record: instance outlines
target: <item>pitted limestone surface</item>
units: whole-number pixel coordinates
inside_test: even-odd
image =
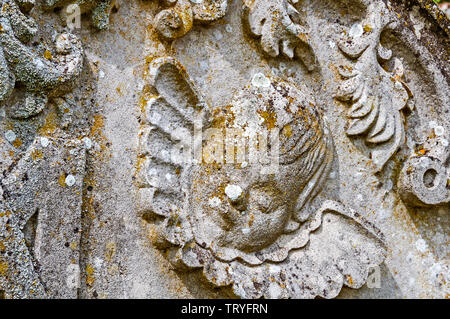
[[[448,51],[448,20],[431,0],[130,0],[0,0],[0,298],[234,298],[445,298],[449,296],[450,172],[450,101]]]

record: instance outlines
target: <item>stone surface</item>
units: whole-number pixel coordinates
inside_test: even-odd
[[[0,22],[0,297],[11,298],[316,298],[449,298],[449,269],[450,157],[449,23],[443,12],[429,0],[270,0],[62,1],[2,0]]]

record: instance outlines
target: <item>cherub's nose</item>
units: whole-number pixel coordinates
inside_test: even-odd
[[[240,211],[244,211],[245,210],[247,205],[246,192],[238,185],[228,184],[225,189],[225,192],[230,202],[233,207]]]

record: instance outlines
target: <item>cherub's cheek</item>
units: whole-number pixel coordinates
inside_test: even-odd
[[[250,192],[249,201],[249,209],[252,211],[257,211],[264,214],[269,214],[276,208],[274,204],[274,199],[271,195],[264,192],[258,191],[252,191]]]

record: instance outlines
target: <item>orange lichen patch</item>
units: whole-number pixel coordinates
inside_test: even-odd
[[[93,265],[88,264],[86,267],[86,275],[87,273],[86,279],[86,283],[88,286],[92,286],[93,285],[95,281],[94,275],[95,269],[91,266]]]
[[[339,72],[339,68],[331,62],[328,63],[328,67],[333,73],[335,78],[337,79],[341,79],[341,76]]]
[[[66,185],[65,181],[66,177],[64,173],[61,175],[60,176],[58,180],[58,184],[59,183],[61,187],[66,187]]]
[[[43,53],[44,58],[48,60],[52,60],[53,58],[53,57],[50,51],[49,50],[45,50],[44,55]]]
[[[43,156],[43,155],[42,151],[38,149],[34,149],[31,153],[31,158],[32,156],[33,160],[37,160],[42,158]]]
[[[76,242],[72,242],[70,243],[70,247],[72,250],[76,250],[77,248],[77,243]]]
[[[226,126],[227,116],[226,116],[221,108],[217,108],[213,110],[212,115],[212,122],[211,126],[214,128],[223,128]],[[234,115],[230,116],[233,117],[234,117]]]
[[[307,33],[300,33],[299,32],[298,37],[302,42],[308,43],[309,41],[309,37]]]
[[[120,87],[117,87],[116,90],[119,95],[119,96],[123,96],[123,93]]]
[[[347,280],[350,286],[352,286],[354,282],[353,281],[352,277],[350,275],[346,275]]]
[[[151,55],[149,55],[145,57],[145,63],[147,66],[151,64],[151,63],[155,58],[155,56]]]
[[[297,100],[297,98],[294,98],[289,96],[288,99],[288,103],[290,104],[295,103],[293,102]],[[287,110],[290,114],[291,112],[291,111],[289,107]]]
[[[277,120],[276,119],[276,113],[274,112],[270,112],[258,110],[257,113],[264,119],[264,123],[263,123],[269,130],[275,128]]]
[[[364,31],[368,33],[370,33],[372,31],[372,27],[370,25],[366,24],[365,26],[364,24]]]
[[[15,148],[18,148],[22,145],[22,141],[20,139],[16,139],[12,144]]]
[[[106,246],[105,257],[108,262],[111,262],[116,253],[116,243],[112,242],[110,242],[106,244]]]
[[[219,128],[230,127],[234,125],[236,116],[235,117],[235,113],[232,110],[233,105],[227,105],[221,108],[216,108],[213,113],[213,126]]]
[[[107,158],[107,157],[111,157],[111,154],[106,152],[109,146],[108,140],[105,135],[104,137],[103,131],[104,127],[104,118],[102,115],[96,114],[98,115],[94,115],[93,122],[92,126],[91,124],[90,135],[91,139],[96,140],[101,150],[97,151],[93,150],[96,156],[96,160],[103,160]]]
[[[135,175],[137,178],[137,182],[139,183],[143,182],[143,178],[141,174],[142,171],[145,170],[146,164],[146,157],[144,156],[138,156],[137,159],[135,167]]]
[[[57,112],[50,112],[45,119],[44,125],[39,129],[39,134],[43,136],[48,136],[54,133],[57,127],[57,121],[58,117],[56,113]]]
[[[252,214],[250,214],[250,218],[248,224],[249,228],[250,227],[253,225],[254,221],[254,215]]]
[[[0,262],[0,275],[2,276],[6,276],[8,268],[8,263],[6,262]]]
[[[94,200],[93,196],[87,196],[82,205],[83,205],[83,211],[86,212],[86,216],[90,218],[91,219],[95,219],[96,217],[95,215]]]
[[[101,133],[104,126],[104,119],[102,115],[96,114],[98,115],[94,115],[94,122],[92,126],[91,127],[91,135],[101,134],[99,133]]]
[[[292,136],[292,129],[290,125],[285,125],[287,126],[284,126],[282,130],[282,134],[289,138]]]
[[[7,120],[4,122],[4,126],[5,130],[14,130],[15,128],[15,126],[13,122],[8,120]]]
[[[143,114],[145,114],[147,104],[152,98],[156,98],[157,96],[154,94],[153,94],[151,89],[149,85],[145,85],[143,89],[140,97],[139,102],[140,109]]]
[[[9,217],[11,215],[11,211],[7,210],[9,211],[0,212],[0,217],[5,217],[3,216]]]

